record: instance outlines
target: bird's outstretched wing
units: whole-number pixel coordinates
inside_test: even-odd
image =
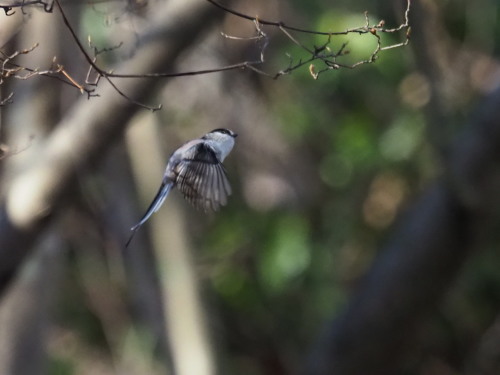
[[[192,152],[181,160],[177,165],[175,169],[176,181],[176,186],[190,203],[197,208],[205,211],[212,210],[217,211],[221,205],[227,204],[227,198],[231,193],[231,187],[227,178],[224,167],[218,159],[214,150],[208,145],[201,143],[193,147]]]

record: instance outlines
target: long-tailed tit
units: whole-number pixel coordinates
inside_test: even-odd
[[[232,149],[234,145],[237,134],[227,129],[215,129],[198,139],[189,141],[176,150],[169,159],[160,188],[148,209],[138,223],[131,228],[132,233],[126,244],[128,246],[136,232],[149,218],[155,212],[159,210],[172,188],[177,187],[184,196],[193,206],[206,212],[210,209],[217,211],[221,205],[225,205],[228,197],[231,193],[231,188],[222,163]]]

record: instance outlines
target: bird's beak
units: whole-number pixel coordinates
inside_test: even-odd
[[[234,133],[232,134],[233,138],[235,138],[239,135],[236,133]]]

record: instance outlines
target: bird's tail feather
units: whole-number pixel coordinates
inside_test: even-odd
[[[130,229],[132,232],[125,246],[128,247],[134,236],[136,231],[149,219],[151,215],[159,209],[167,197],[169,193],[173,186],[173,182],[167,182],[162,184],[160,188],[152,202],[147,210],[139,222]]]

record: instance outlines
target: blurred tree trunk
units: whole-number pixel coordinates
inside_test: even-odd
[[[480,229],[484,237],[498,218],[500,179],[500,89],[484,98],[482,105],[470,118],[461,135],[452,143],[451,137],[457,127],[453,122],[449,103],[454,103],[445,95],[453,95],[452,91],[444,89],[454,56],[450,54],[448,41],[437,13],[438,9],[435,4],[427,2],[413,2],[411,17],[412,27],[420,32],[413,34],[411,46],[415,49],[418,67],[430,84],[432,96],[426,109],[429,139],[441,154],[444,170],[443,177],[429,187],[401,219],[391,239],[382,251],[352,296],[347,307],[326,329],[309,360],[306,373],[313,375],[340,374],[344,375],[373,374],[400,374],[402,361],[417,341],[418,328],[443,300],[443,296],[472,252]]]
[[[472,356],[465,372],[464,373],[468,375],[496,375],[500,373],[500,317],[497,316],[496,320],[488,329],[485,333],[478,346],[476,353]]]
[[[192,374],[207,375],[215,374],[215,361],[209,335],[206,329],[207,325],[192,254],[190,240],[189,221],[185,219],[181,204],[174,199],[165,204],[166,208],[155,213],[155,218],[140,231],[126,252],[130,254],[145,248],[149,242],[144,234],[148,229],[151,233],[151,243],[154,250],[162,287],[165,316],[165,323],[168,328],[170,345],[176,375],[188,375]],[[127,142],[130,152],[133,169],[136,181],[145,181],[139,187],[139,195],[144,197],[147,206],[157,190],[165,167],[166,156],[161,147],[160,125],[150,113],[136,117],[127,134]],[[148,153],[143,153],[144,145],[148,145]]]
[[[46,364],[45,344],[50,321],[51,307],[59,289],[62,249],[62,241],[57,237],[49,234],[44,242],[36,247],[23,268],[23,272],[16,278],[0,308],[1,324],[4,328],[0,330],[0,374],[26,374],[41,373]],[[59,104],[58,95],[53,95],[57,90],[58,83],[52,80],[41,80],[15,81],[12,89],[15,93],[16,99],[9,109],[6,122],[19,124],[8,128],[7,144],[19,149],[26,148],[26,151],[5,160],[3,174],[3,189],[7,186],[11,177],[18,171],[26,168],[37,159],[39,149],[37,145],[41,143],[57,121]],[[59,24],[53,22],[53,17],[49,14],[30,10],[24,18],[28,20],[17,38],[17,48],[22,49],[33,45],[41,35],[45,35],[42,49],[30,59],[30,63],[45,69],[59,51]],[[21,56],[21,64],[26,56]],[[31,138],[37,139],[32,144]]]
[[[142,247],[138,248],[134,247],[117,254],[109,254],[111,264],[123,264],[127,288],[127,292],[132,316],[140,328],[145,328],[151,336],[156,354],[170,366],[172,362],[168,348],[164,305],[171,302],[163,300],[156,258],[151,246],[145,239]],[[118,238],[122,238],[124,228],[130,227],[131,223],[129,218],[137,216],[137,210],[133,210],[133,205],[124,203],[133,202],[136,196],[135,191],[130,184],[132,178],[125,145],[120,144],[109,153],[100,172],[101,177],[105,177],[107,182],[105,186],[105,203],[100,205],[104,214],[102,221],[103,225],[107,228]],[[134,123],[136,116],[130,121]]]
[[[0,373],[20,375],[43,374],[47,365],[46,346],[53,304],[58,293],[61,279],[61,253],[62,243],[56,235],[48,235],[42,242],[35,253],[24,263],[23,268],[9,288],[0,305],[0,362]]]
[[[472,249],[478,228],[488,228],[488,223],[493,220],[500,204],[498,193],[500,189],[500,89],[486,98],[480,109],[471,119],[469,125],[455,144],[448,163],[450,178],[441,180],[427,190],[403,219],[391,240],[370,269],[345,310],[328,328],[311,357],[307,373],[316,375],[337,374],[347,375],[376,374],[401,374],[399,366],[405,351],[416,338],[416,332],[422,321],[438,304]]]

